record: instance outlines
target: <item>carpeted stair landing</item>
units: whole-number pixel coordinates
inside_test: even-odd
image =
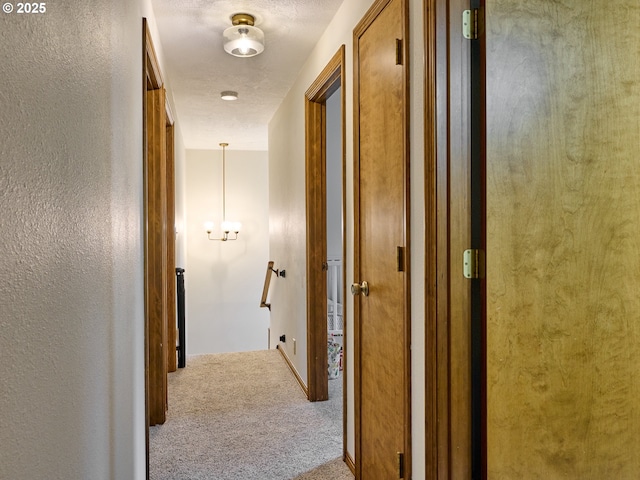
[[[205,479],[228,480],[314,480],[319,479],[352,480],[353,476],[342,459],[342,378],[329,381],[331,400],[324,402],[308,402],[278,350],[193,356],[188,357],[186,368],[169,374],[169,410],[165,424],[150,428],[150,480],[178,479],[191,480]]]

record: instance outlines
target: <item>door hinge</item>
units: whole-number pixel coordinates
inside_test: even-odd
[[[462,29],[464,38],[468,39],[473,40],[478,38],[478,17],[479,9],[474,9],[472,10],[464,10],[462,17]]]
[[[402,65],[403,63],[403,53],[402,40],[400,39],[396,39],[396,65]]]
[[[463,260],[463,271],[465,278],[472,279],[481,279],[485,277],[485,252],[480,249],[469,249],[464,251]]]
[[[404,247],[400,246],[397,246],[397,271],[400,272],[404,272],[405,270],[405,262]]]
[[[400,452],[397,452],[398,468],[398,478],[403,480],[404,476],[404,453]]]

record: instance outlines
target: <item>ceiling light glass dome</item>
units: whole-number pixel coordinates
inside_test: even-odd
[[[226,29],[223,34],[224,40],[224,48],[226,52],[234,56],[241,57],[251,57],[262,53],[264,49],[264,33],[258,28],[254,26],[254,16],[244,13],[240,13],[232,16],[232,20],[233,26]]]

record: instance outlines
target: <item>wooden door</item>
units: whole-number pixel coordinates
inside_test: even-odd
[[[354,31],[354,62],[356,121],[354,181],[355,199],[355,283],[368,282],[369,294],[357,294],[354,302],[356,417],[356,476],[363,479],[410,478],[409,440],[410,436],[409,374],[410,356],[409,344],[408,203],[407,104],[407,67],[405,63],[406,5],[403,0],[386,0],[376,2]]]
[[[609,0],[605,3],[578,1],[549,2],[545,0],[486,0],[486,114],[487,346],[487,466],[490,479],[572,478],[577,479],[638,479],[640,463],[640,174],[637,162],[640,145],[640,19],[638,0]]]

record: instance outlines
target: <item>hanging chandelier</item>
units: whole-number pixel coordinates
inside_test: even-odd
[[[214,227],[214,223],[210,221],[205,222],[205,229],[209,240],[218,241],[228,241],[237,240],[239,232],[241,228],[241,222],[229,221],[226,218],[226,162],[225,149],[228,145],[228,143],[220,143],[222,150],[222,221],[220,227],[222,231],[222,235],[219,237],[212,237]],[[233,233],[233,237],[229,236]]]

